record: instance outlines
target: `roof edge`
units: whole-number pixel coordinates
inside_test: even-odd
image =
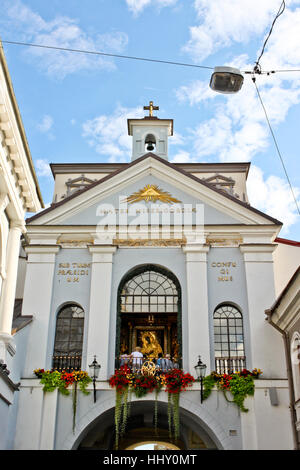
[[[271,221],[273,225],[282,226],[283,223],[272,217],[266,214],[244,202],[204,181],[180,168],[178,168],[172,163],[168,161],[163,159],[157,155],[150,152],[148,153],[131,162],[124,168],[120,168],[101,179],[91,184],[85,188],[72,194],[68,197],[56,203],[52,203],[51,206],[27,219],[26,218],[26,222],[29,223],[34,220],[62,205],[74,198],[93,188],[98,185],[99,185],[120,173],[146,159],[150,157],[155,159],[160,162],[169,167],[207,187],[217,193],[228,199],[261,216]]]

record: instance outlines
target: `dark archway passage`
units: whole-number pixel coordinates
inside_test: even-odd
[[[125,434],[119,443],[119,450],[128,450],[129,447],[148,442],[163,442],[177,447],[181,450],[198,449],[217,449],[216,444],[201,424],[200,420],[191,413],[183,409],[180,410],[180,436],[179,440],[175,442],[169,437],[168,424],[168,416],[167,403],[162,402],[158,402],[158,432],[156,435],[154,424],[154,401],[142,401],[132,402],[131,406],[130,417],[128,420]],[[111,408],[100,416],[86,429],[77,445],[77,450],[93,450],[97,449],[113,450],[115,441],[114,422],[114,413],[115,409]]]

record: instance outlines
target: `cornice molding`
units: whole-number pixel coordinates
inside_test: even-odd
[[[270,226],[272,223],[274,230],[274,236],[276,236],[282,224],[269,216],[257,210],[216,188],[181,170],[176,169],[173,165],[152,154],[147,154],[129,164],[125,170],[118,171],[92,184],[84,190],[80,191],[53,205],[41,213],[28,219],[28,224],[34,224],[39,218],[42,223],[49,224],[53,223],[57,224],[62,223],[67,214],[69,216],[75,215],[89,206],[94,203],[108,197],[116,192],[137,181],[143,176],[151,174],[177,187],[183,191],[197,198],[220,211],[238,220],[243,224],[265,224],[266,220],[270,220]]]
[[[26,209],[33,212],[38,210],[44,206],[42,197],[37,178],[27,140],[22,120],[14,92],[4,53],[1,41],[0,42],[0,80],[4,84],[0,90],[0,127],[4,135],[3,142],[7,149],[7,153],[11,164],[11,171],[13,171],[15,179],[21,190],[25,203]]]

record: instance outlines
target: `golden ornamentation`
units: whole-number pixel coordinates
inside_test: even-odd
[[[226,238],[228,239],[222,238],[209,238],[209,236],[206,240],[207,244],[208,244],[212,246],[238,246],[243,242],[242,238]]]
[[[143,375],[150,375],[154,376],[156,371],[156,367],[153,361],[149,360],[144,363],[141,369],[142,376]]]
[[[142,347],[141,350],[142,353],[147,355],[150,357],[158,357],[158,353],[163,353],[162,348],[160,345],[155,331],[143,331],[141,334]]]
[[[143,201],[148,202],[154,201],[152,202],[160,201],[166,203],[180,203],[181,201],[171,196],[169,192],[162,191],[157,185],[149,184],[140,190],[134,193],[127,198],[125,202],[132,203]]]
[[[113,245],[124,246],[136,247],[137,246],[156,246],[154,247],[161,246],[180,246],[186,244],[186,238],[178,239],[124,239],[119,239],[115,238],[117,239],[113,239]]]
[[[143,108],[144,110],[148,110],[149,112],[149,117],[153,117],[153,110],[159,110],[159,106],[155,106],[153,105],[153,101],[150,101],[149,104],[149,106],[144,106]]]

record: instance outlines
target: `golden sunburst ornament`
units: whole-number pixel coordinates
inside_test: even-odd
[[[156,185],[149,184],[140,190],[134,193],[126,199],[126,202],[133,203],[142,201],[149,202],[153,202],[160,201],[166,203],[180,203],[181,201],[171,196],[171,194],[165,191],[163,191]]]

